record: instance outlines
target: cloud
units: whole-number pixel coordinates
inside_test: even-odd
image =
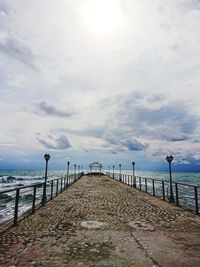
[[[135,139],[133,140],[128,140],[130,139],[126,140],[124,143],[122,140],[121,144],[125,146],[125,148],[126,146],[128,150],[133,151],[140,151],[145,150],[148,146],[148,144],[143,144]]]
[[[181,0],[178,4],[179,7],[184,9],[185,10],[189,11],[194,10],[199,10],[200,8],[200,1],[198,0],[183,0],[182,2]]]
[[[10,34],[6,32],[2,31],[1,33],[0,31],[0,52],[12,59],[14,59],[23,64],[27,66],[32,69],[37,70],[37,69],[34,63],[34,58],[35,58],[32,52],[28,46],[19,41]]]
[[[0,16],[1,14],[2,13],[8,15],[9,13],[8,7],[7,6],[5,2],[3,1],[1,1],[0,4]]]
[[[118,96],[110,105],[112,110],[114,115],[108,121],[115,121],[115,126],[114,133],[116,130],[122,135],[124,135],[126,131],[126,136],[132,135],[137,137],[151,138],[159,140],[182,141],[192,139],[194,134],[198,128],[200,116],[193,114],[190,110],[190,106],[183,102],[178,100],[174,101],[170,101],[165,97],[160,98],[160,95],[157,96],[148,94],[139,101],[134,99],[134,92],[131,93],[123,96],[119,100]],[[156,106],[154,105],[156,98]],[[154,101],[152,103],[152,97]],[[108,129],[110,128],[108,125]]]
[[[127,151],[125,150],[132,151],[141,151],[145,150],[148,146],[148,144],[144,144],[136,139],[132,139],[122,140],[118,139],[118,137],[105,137],[106,142],[105,147],[111,147],[112,149],[112,153],[117,154],[117,153]]]
[[[16,149],[39,155],[42,146],[49,149],[65,148],[73,144],[70,154],[79,157],[81,152],[85,161],[94,155],[102,154],[105,161],[111,158],[110,154],[114,153],[125,160],[129,160],[133,154],[141,160],[148,156],[152,161],[159,158],[169,150],[173,152],[180,151],[181,155],[191,154],[189,161],[200,150],[199,135],[200,128],[199,91],[200,80],[199,71],[200,38],[199,31],[200,15],[199,0],[137,1],[128,0],[123,2],[124,21],[117,30],[109,34],[91,33],[84,20],[83,11],[91,1],[38,0],[32,1],[22,0],[18,1],[0,0],[0,106],[0,113],[4,127],[0,130],[9,140],[1,138],[6,144],[15,144]],[[7,146],[0,146],[4,149],[2,158],[10,160],[11,153],[15,157],[12,147]],[[38,135],[36,140],[35,136],[36,132],[44,133],[48,132],[52,135]],[[114,10],[117,1],[112,1]],[[90,153],[84,154],[85,147]]]
[[[62,150],[67,149],[71,147],[71,145],[66,136],[62,135],[58,137],[56,137],[49,135],[43,136],[40,134],[38,134],[37,138],[36,138],[38,142],[44,146],[45,148],[55,150]]]
[[[42,101],[37,104],[37,112],[38,112],[44,115],[60,117],[71,117],[74,113],[69,111],[65,111],[57,109],[54,105],[49,103],[45,101]]]
[[[178,149],[178,146],[183,146],[181,150],[182,155],[188,144],[189,146],[197,140],[198,140],[198,130],[200,126],[200,117],[192,111],[191,106],[189,102],[175,99],[171,100],[166,94],[144,93],[138,97],[138,93],[134,91],[128,94],[118,95],[110,99],[105,99],[97,104],[98,109],[103,111],[106,115],[106,121],[104,127],[103,139],[105,143],[105,147],[112,153],[116,154],[134,151],[143,153],[147,156],[160,158],[161,157],[169,152],[175,154]],[[181,156],[177,154],[177,158],[181,158]],[[194,151],[193,147],[190,149]],[[185,161],[189,161],[186,158]]]

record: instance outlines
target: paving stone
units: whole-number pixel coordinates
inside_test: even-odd
[[[27,267],[32,266],[41,267],[45,266],[52,267],[82,267],[106,266],[113,267],[181,267],[185,266],[200,267],[200,217],[193,213],[170,204],[105,176],[93,176],[83,177],[69,188],[27,218],[21,221],[17,227],[12,227],[0,235],[0,266],[6,266]],[[85,222],[88,227],[83,227]]]

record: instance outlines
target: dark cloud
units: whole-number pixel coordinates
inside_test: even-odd
[[[144,150],[149,146],[146,144],[144,144],[134,139],[135,140],[126,140],[125,142],[121,142],[121,144],[125,146],[128,150],[133,151],[140,151]]]
[[[71,145],[66,136],[62,135],[58,137],[53,137],[48,135],[46,136],[45,137],[39,134],[37,138],[37,141],[42,144],[45,148],[55,150],[60,150],[67,149],[71,147]]]
[[[127,150],[132,151],[140,151],[145,150],[148,146],[148,144],[144,144],[141,142],[135,139],[131,139],[123,140],[113,137],[105,137],[106,143],[105,147],[110,147],[113,149],[111,150],[115,152],[115,154],[122,152]]]
[[[37,112],[41,113],[45,115],[51,116],[64,117],[69,117],[73,115],[74,113],[67,111],[60,110],[55,107],[54,105],[49,103],[45,101],[42,101],[37,104]]]
[[[190,107],[188,104],[181,101],[176,101],[170,102],[165,94],[146,94],[140,95],[133,92],[132,93],[115,97],[110,100],[108,99],[101,102],[104,112],[107,108],[107,122],[104,129],[103,138],[108,149],[111,149],[111,153],[119,153],[123,151],[143,151],[157,155],[155,149],[153,152],[152,143],[153,141],[162,143],[163,141],[174,142],[181,142],[188,141],[192,143],[195,139],[197,135],[196,134],[199,124],[199,116],[191,112]],[[100,105],[98,108],[101,109]]]
[[[22,44],[14,38],[10,36],[11,37],[8,37],[0,43],[0,52],[5,54],[11,58],[13,59],[13,58],[20,62],[21,63],[35,70],[37,70],[37,69],[33,63],[34,61],[34,56],[31,50],[26,46]]]
[[[185,104],[179,101],[173,102],[167,102],[165,98],[159,96],[153,95],[153,99],[157,101],[158,106],[156,108],[152,106],[151,96],[146,96],[146,100],[143,99],[139,102],[134,100],[134,93],[121,97],[120,101],[116,101],[113,106],[113,119],[118,126],[114,128],[126,129],[126,136],[132,135],[138,137],[149,137],[160,140],[183,141],[192,138],[198,126],[199,122],[199,116],[191,113],[189,107]],[[121,134],[124,135],[124,131],[121,130]],[[160,104],[158,103],[160,98]],[[163,98],[166,101],[162,101]]]
[[[180,137],[182,136],[179,137],[178,135],[177,137],[175,136],[169,137],[171,136],[166,136],[165,139],[169,141],[176,142],[187,141],[188,139],[188,137],[186,136]]]

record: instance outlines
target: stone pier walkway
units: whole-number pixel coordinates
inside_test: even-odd
[[[134,267],[200,267],[200,217],[190,212],[169,204],[104,176],[84,176],[67,190],[41,208],[33,215],[21,221],[17,227],[13,227],[0,235],[0,266],[39,267],[45,266],[52,267]]]

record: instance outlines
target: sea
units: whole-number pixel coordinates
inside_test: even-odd
[[[3,190],[19,186],[26,186],[45,181],[44,180],[44,170],[24,170],[15,169],[11,170],[0,170],[0,192]],[[200,186],[200,172],[173,172],[172,174],[173,182],[186,183],[188,184]],[[144,177],[161,180],[168,181],[169,179],[169,173],[160,171],[136,171],[135,174],[137,176]],[[48,173],[48,179],[53,179],[60,178],[66,176],[66,170],[49,170]],[[123,174],[132,175],[132,170],[123,170],[122,172]],[[85,172],[90,172],[87,170],[82,170]],[[104,170],[105,174],[108,170]]]
[[[5,192],[5,191],[23,186],[27,186],[32,185],[39,183],[44,182],[44,170],[16,170],[0,170],[0,224],[12,219],[14,213],[15,195],[16,191],[9,192]],[[195,209],[194,191],[194,187],[188,185],[199,186],[198,190],[200,196],[200,172],[173,172],[172,175],[173,182],[181,183],[184,184],[179,187],[180,197],[181,204],[189,207],[190,208]],[[138,171],[134,172],[137,177],[143,177],[150,178],[147,183],[148,187],[149,193],[152,193],[152,179],[160,180],[166,182],[167,186],[165,194],[168,196],[169,192],[169,173],[160,171]],[[29,190],[25,190],[20,200],[20,205],[19,209],[21,214],[22,214],[31,207],[32,203],[32,198],[33,194],[32,189],[27,189]],[[66,170],[48,170],[48,180],[57,179],[66,176]],[[162,195],[162,184],[156,181],[155,186],[156,193],[161,197]],[[38,204],[41,198],[43,192],[41,187],[37,192]],[[132,171],[128,170],[123,170],[122,173],[128,175],[132,175]],[[142,178],[142,190],[146,190],[144,188],[145,184]],[[50,186],[49,189],[47,187],[47,192],[50,191]],[[84,172],[88,172],[88,170],[83,170]],[[105,174],[108,170],[104,170]],[[73,169],[70,173],[73,174]],[[125,181],[128,183],[129,180]],[[139,187],[139,184],[136,185]],[[174,189],[175,192],[175,186]]]

